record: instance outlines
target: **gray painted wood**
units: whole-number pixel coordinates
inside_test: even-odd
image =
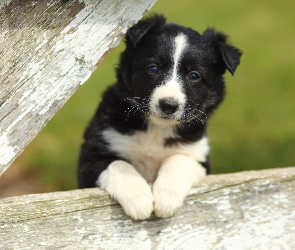
[[[44,0],[40,1],[30,0],[0,0],[0,7],[0,137],[0,176],[46,124],[51,117],[56,113],[76,90],[86,81],[97,66],[104,58],[119,42],[123,38],[127,28],[137,22],[145,12],[149,10],[156,0],[123,0],[119,1],[99,0]]]
[[[97,188],[64,192],[41,194],[7,198],[0,200],[0,249],[170,249],[196,249],[200,250],[217,249],[295,249],[295,168],[278,169],[209,176],[198,186],[194,188],[185,200],[184,205],[173,217],[165,219],[153,217],[145,221],[134,221],[127,217],[119,205],[108,197],[106,193]]]

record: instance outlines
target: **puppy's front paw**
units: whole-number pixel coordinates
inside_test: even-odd
[[[140,190],[134,190],[128,194],[124,195],[124,196],[119,198],[118,200],[127,215],[136,220],[143,220],[149,218],[153,210],[153,197],[151,191],[149,187],[145,188],[141,188]]]
[[[96,184],[108,192],[112,198],[116,199],[121,205],[126,214],[130,216],[136,220],[143,220],[149,217],[153,210],[153,197],[151,189],[147,182],[140,175],[134,168],[135,167],[124,161],[118,160],[113,162],[109,165],[107,169],[102,172]]]
[[[176,210],[180,208],[182,204],[184,199],[183,195],[179,191],[169,187],[160,187],[162,186],[156,184],[153,189],[154,203],[154,212],[156,216],[165,218],[173,215],[176,211]]]

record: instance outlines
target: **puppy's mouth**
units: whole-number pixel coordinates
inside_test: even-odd
[[[159,125],[170,125],[187,124],[191,123],[196,125],[197,123],[205,125],[207,117],[206,113],[200,109],[196,107],[185,107],[184,109],[184,105],[180,105],[177,109],[173,110],[174,109],[170,110],[166,111],[166,110],[160,107],[160,105],[157,105],[156,108],[152,109],[151,110],[149,117],[150,120]]]
[[[174,119],[170,117],[166,116],[151,115],[147,118],[155,124],[157,125],[168,126],[176,125],[181,123],[182,122],[176,119]]]

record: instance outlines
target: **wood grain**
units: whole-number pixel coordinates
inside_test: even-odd
[[[90,189],[7,198],[0,200],[0,249],[170,249],[206,249],[259,249],[295,249],[295,168],[278,169],[209,176],[199,186],[194,188],[186,199],[183,206],[173,217],[164,219],[153,216],[145,221],[134,221],[125,215],[121,207],[104,192],[97,188]]]
[[[156,0],[123,0],[119,1],[97,0],[72,0],[68,1],[52,0],[37,1],[33,0],[6,0],[0,2],[0,134],[0,176],[46,124],[49,120],[64,104],[69,98],[88,78],[102,60],[119,42],[123,38],[127,28],[137,22],[145,12],[149,10]]]

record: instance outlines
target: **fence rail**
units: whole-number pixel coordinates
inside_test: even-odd
[[[107,194],[97,188],[91,189],[23,196],[2,199],[0,203],[0,249],[170,249],[257,249],[295,249],[295,167],[278,169],[208,176],[203,183],[193,189],[185,200],[184,205],[172,218],[160,219],[153,216],[145,221],[134,221],[125,215],[119,204],[109,198]]]

